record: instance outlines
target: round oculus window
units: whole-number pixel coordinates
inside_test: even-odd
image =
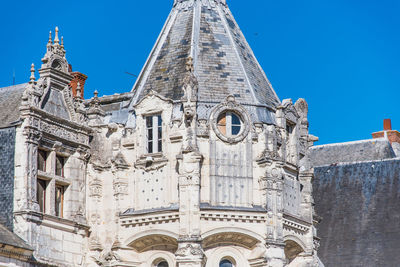
[[[233,112],[227,111],[228,112],[224,112],[218,116],[217,123],[218,129],[220,133],[227,137],[235,137],[239,135],[241,131],[242,127],[242,123],[240,117],[234,113]]]

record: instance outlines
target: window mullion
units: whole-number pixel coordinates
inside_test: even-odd
[[[154,153],[159,152],[158,149],[158,116],[153,116],[152,119],[152,124],[153,138],[152,142],[153,140],[152,146],[153,144],[153,151]]]
[[[226,117],[226,122],[227,136],[231,137],[232,135],[232,114],[231,112],[227,112]]]

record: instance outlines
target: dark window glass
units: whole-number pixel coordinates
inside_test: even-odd
[[[232,126],[232,135],[234,136],[239,134],[240,132],[241,127],[239,126]]]
[[[38,166],[38,170],[43,171],[45,172],[46,170],[47,153],[47,152],[42,150],[38,150],[38,163],[37,161]]]
[[[162,120],[161,115],[156,115],[154,116],[150,116],[146,117],[147,139],[147,153],[152,153],[161,152],[162,150]]]
[[[240,119],[238,116],[232,113],[231,117],[232,115],[232,125],[239,125],[241,124]]]
[[[224,135],[229,137],[238,135],[240,133],[241,129],[241,122],[240,117],[235,114],[231,112],[225,112],[218,116],[217,124],[219,131]]]
[[[233,267],[233,264],[228,260],[222,260],[219,265],[219,267]]]
[[[45,212],[46,206],[46,189],[47,185],[46,181],[38,179],[37,180],[37,189],[36,198],[38,205],[39,203],[40,212]]]
[[[162,120],[161,115],[156,116],[158,117],[158,126],[161,127],[162,125]]]
[[[64,187],[62,186],[56,186],[55,206],[55,215],[62,218],[63,216],[63,211],[64,193]]]
[[[147,128],[152,128],[152,124],[153,124],[151,115],[150,117],[146,117],[146,124]]]
[[[58,176],[64,177],[64,172],[65,158],[60,156],[56,156],[56,173],[54,173]]]
[[[157,263],[157,267],[169,267],[168,263],[165,261],[160,262],[158,265]]]

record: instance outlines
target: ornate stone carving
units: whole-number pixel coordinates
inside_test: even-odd
[[[200,244],[191,244],[182,243],[184,244],[179,244],[178,250],[176,251],[175,255],[179,257],[201,256],[205,255],[204,254],[204,252]]]
[[[209,125],[207,121],[208,120],[203,119],[199,119],[201,120],[198,120],[197,132],[197,136],[201,137],[205,137],[205,138],[209,137]]]
[[[144,169],[142,170],[148,171],[157,170],[162,168],[166,166],[168,162],[168,159],[161,154],[152,154],[154,155],[143,156],[138,159],[134,164],[135,168]]]
[[[74,132],[61,126],[59,126],[55,124],[51,124],[47,122],[42,120],[41,122],[40,120],[40,130],[46,133],[69,141],[76,142],[83,144],[88,145],[88,137],[83,134]]]
[[[124,195],[128,195],[128,182],[124,179],[118,178],[114,180],[113,187],[114,193],[114,197],[118,200],[124,196]]]
[[[89,184],[89,196],[97,200],[97,201],[101,201],[100,200],[102,196],[102,183],[99,179],[95,178]]]

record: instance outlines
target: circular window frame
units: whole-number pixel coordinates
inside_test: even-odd
[[[250,118],[246,110],[232,99],[228,98],[228,102],[217,105],[211,115],[211,124],[214,131],[218,138],[225,142],[232,144],[237,143],[241,141],[246,138],[250,131]],[[230,112],[238,116],[241,122],[241,128],[239,134],[232,136],[227,136],[222,133],[219,129],[218,124],[218,119],[222,114]]]

